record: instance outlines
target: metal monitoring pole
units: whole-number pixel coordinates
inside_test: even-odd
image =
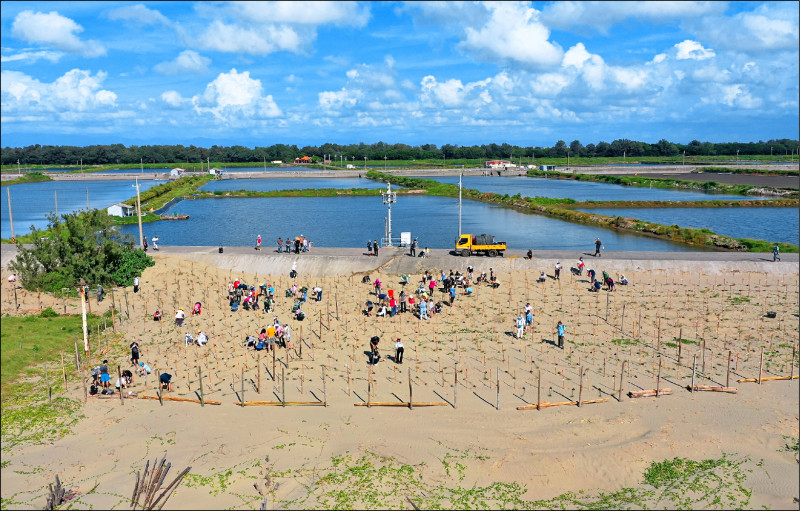
[[[459,208],[458,213],[459,211],[459,223],[458,228],[459,238],[461,237],[462,231],[462,182],[463,170],[459,177]]]
[[[390,183],[387,183],[387,191],[381,193],[383,202],[383,204],[387,205],[388,211],[388,226],[387,233],[386,242],[385,246],[393,246],[391,237],[392,233],[391,214],[391,207],[392,203],[396,202],[396,192],[392,192]]]
[[[141,214],[141,207],[139,186],[137,177],[135,188],[136,186],[137,198],[137,207],[138,223],[139,231],[140,245],[143,249],[144,246],[143,241],[143,234]]]

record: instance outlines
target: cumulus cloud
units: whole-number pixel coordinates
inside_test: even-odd
[[[538,20],[539,11],[520,4],[502,2],[488,5],[490,11],[489,18],[479,30],[468,26],[465,30],[465,39],[459,44],[460,48],[483,60],[495,61],[499,59],[510,60],[531,68],[540,68],[559,63],[562,57],[562,50],[558,43],[549,42],[550,30]]]
[[[208,113],[213,115],[217,120],[229,124],[245,124],[251,120],[272,118],[281,116],[282,112],[273,99],[272,95],[262,96],[263,88],[260,80],[251,78],[248,71],[240,73],[234,68],[228,73],[222,73],[214,80],[208,84],[203,94],[192,97],[192,103],[196,112],[201,114]]]
[[[214,20],[200,37],[194,42],[198,47],[216,51],[257,55],[265,55],[278,51],[287,51],[295,53],[307,53],[317,36],[317,27],[323,25],[363,27],[369,19],[369,6],[350,2],[282,2],[228,2],[216,4],[203,4],[198,7],[204,15]]]
[[[750,54],[771,51],[789,51],[796,54],[798,50],[798,20],[799,16],[796,2],[769,2],[758,5],[751,11],[740,12],[733,16],[707,16],[687,19],[684,24],[697,38],[712,43],[719,51],[726,50],[737,51]]]
[[[211,61],[207,58],[200,55],[196,52],[192,50],[184,50],[172,61],[163,62],[154,66],[154,70],[165,75],[174,75],[188,73],[201,74],[206,71]]]
[[[71,19],[63,16],[54,10],[47,14],[26,9],[17,15],[12,25],[12,35],[19,39],[29,42],[47,46],[70,53],[77,53],[87,57],[96,57],[106,55],[106,48],[94,40],[82,41],[76,34],[82,32],[83,28]]]
[[[339,91],[325,91],[318,93],[318,103],[321,109],[329,114],[333,111],[341,110],[342,108],[355,106],[360,98],[364,96],[363,92],[359,90],[350,90],[343,88]]]
[[[685,40],[680,43],[675,44],[675,48],[677,48],[676,59],[681,60],[689,59],[698,60],[703,60],[715,57],[715,54],[713,50],[704,48],[699,42],[690,40]]]
[[[254,55],[264,55],[281,50],[296,52],[301,50],[301,38],[295,29],[289,26],[271,26],[250,29],[234,24],[226,24],[216,19],[199,39],[199,46],[211,50],[236,53],[246,53]]]
[[[190,100],[182,97],[181,94],[174,90],[166,91],[160,95],[160,99],[165,103],[171,107],[176,108],[182,106],[186,102]]]
[[[108,14],[109,19],[114,20],[119,20],[134,21],[146,25],[159,24],[170,25],[170,21],[159,11],[148,8],[142,4],[129,5],[111,10]]]
[[[0,90],[2,94],[2,109],[7,112],[21,112],[28,114],[46,112],[58,112],[62,118],[73,113],[82,113],[116,108],[117,96],[114,92],[102,88],[102,83],[106,77],[106,73],[98,72],[94,75],[88,70],[72,69],[51,83],[43,83],[22,72],[3,70],[0,82]]]

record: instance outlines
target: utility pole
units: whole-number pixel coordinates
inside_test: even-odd
[[[140,191],[139,186],[138,179],[136,179],[137,204],[138,223],[140,239],[140,245],[143,249],[144,246],[143,241],[143,234],[141,213]]]
[[[86,187],[86,191],[87,207],[87,211],[91,210],[90,209],[89,192],[88,187]]]
[[[11,229],[11,237],[12,241],[16,239],[15,238],[13,223],[13,219],[11,203],[10,191],[10,187],[6,187],[8,199],[9,214],[9,217]]]
[[[56,217],[58,218],[58,205],[57,190],[54,190],[55,200]]]
[[[89,353],[88,333],[86,313],[86,300],[85,289],[82,284],[80,287],[80,298],[82,306],[82,328],[84,343],[84,350],[86,355],[90,354]]]
[[[462,231],[462,182],[463,170],[459,177],[459,211],[458,209],[459,216],[459,223],[458,228],[459,238],[461,237]]]

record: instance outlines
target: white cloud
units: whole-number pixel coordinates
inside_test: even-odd
[[[144,25],[159,24],[170,25],[170,21],[159,11],[150,9],[142,4],[129,5],[115,9],[109,12],[108,17],[112,20],[129,20],[136,21]]]
[[[71,19],[63,16],[54,11],[47,14],[25,10],[17,15],[12,25],[12,36],[25,41],[49,46],[56,49],[71,53],[78,53],[86,57],[98,57],[106,54],[106,49],[99,43],[93,40],[83,41],[77,37],[76,33],[82,32],[83,28]]]
[[[721,90],[722,92],[720,101],[724,104],[735,108],[736,106],[748,109],[756,108],[761,106],[762,102],[761,100],[752,96],[742,84],[735,84],[733,85],[723,86]]]
[[[562,48],[557,44],[549,41],[550,32],[548,28],[537,20],[539,11],[519,4],[501,2],[486,5],[490,11],[489,18],[480,30],[468,26],[465,30],[465,39],[459,44],[460,48],[475,55],[479,58],[490,61],[503,60],[511,60],[528,67],[537,68],[549,66],[560,62],[562,57]]]
[[[192,50],[183,50],[174,61],[163,62],[156,65],[153,70],[166,75],[174,75],[188,73],[201,74],[206,71],[211,61],[207,58],[200,55],[196,52]]]
[[[695,38],[712,43],[718,51],[729,50],[751,54],[772,51],[789,51],[796,54],[798,50],[798,19],[800,15],[797,8],[797,2],[764,2],[750,11],[740,12],[733,16],[709,16],[688,18],[684,23],[687,29],[695,34]]]
[[[57,62],[65,54],[62,52],[47,50],[41,50],[37,51],[31,50],[23,50],[18,53],[12,54],[8,54],[0,56],[0,62],[18,62],[26,64],[31,64],[41,59],[47,60],[53,63]],[[7,50],[14,51],[14,50],[4,48],[3,51]]]
[[[605,33],[612,26],[626,23],[628,19],[633,19],[658,23],[664,23],[696,17],[708,16],[724,12],[727,8],[726,2],[709,1],[699,2],[645,1],[636,2],[619,1],[560,1],[547,4],[542,10],[540,17],[541,21],[551,28],[567,30],[588,26]]]
[[[172,107],[176,108],[182,106],[186,102],[190,100],[182,97],[176,90],[170,90],[166,91],[160,95],[160,99],[165,103]]]
[[[353,2],[321,1],[317,2],[295,1],[291,2],[277,1],[241,1],[229,3],[228,8],[237,19],[244,19],[251,20],[256,23],[270,23],[298,25],[312,25],[316,26],[325,24],[342,25],[359,28],[365,26],[370,16],[369,6]]]
[[[192,103],[196,112],[201,113],[209,113],[222,122],[229,124],[247,124],[250,120],[271,118],[283,115],[281,110],[274,101],[272,95],[262,96],[263,88],[260,80],[251,78],[248,70],[239,74],[235,68],[228,73],[222,73],[214,80],[208,84],[203,94],[192,97]]]
[[[333,111],[337,111],[343,108],[355,106],[364,95],[360,90],[350,90],[343,88],[339,91],[325,91],[318,93],[318,103],[320,108],[329,114]]]
[[[106,73],[100,71],[93,76],[90,71],[73,69],[51,83],[43,83],[21,72],[3,70],[0,85],[2,93],[2,110],[10,112],[36,113],[41,112],[58,112],[63,119],[74,113],[87,113],[112,109],[116,107],[117,95],[113,92],[102,88],[102,83],[106,77]]]
[[[287,51],[295,53],[308,53],[317,36],[317,27],[324,25],[343,26],[362,28],[369,19],[369,6],[351,2],[280,2],[228,2],[213,4],[198,4],[197,9],[205,16],[214,20],[202,35],[192,43],[201,48],[224,52],[263,55],[278,51]]]
[[[264,55],[281,50],[296,52],[301,50],[301,40],[298,34],[291,26],[269,26],[258,29],[251,29],[233,24],[226,24],[216,19],[199,39],[199,46],[207,49],[224,52],[241,53],[246,53],[254,55]]]
[[[715,53],[713,50],[704,48],[699,42],[690,40],[685,40],[680,43],[675,44],[675,48],[677,48],[676,59],[681,60],[691,59],[696,60],[704,60],[715,57]]]

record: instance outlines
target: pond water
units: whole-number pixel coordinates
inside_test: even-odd
[[[252,191],[268,191],[294,189],[304,189],[313,188],[317,189],[326,188],[346,189],[353,188],[365,188],[370,189],[385,188],[386,184],[364,178],[273,178],[269,179],[251,179],[217,180],[209,182],[200,189],[204,191],[216,191],[220,190],[229,191],[243,190]]]
[[[31,224],[40,229],[46,228],[48,224],[46,216],[51,211],[55,212],[55,194],[57,190],[59,215],[87,208],[87,188],[90,208],[105,208],[135,196],[135,180],[126,181],[51,181],[3,186],[2,194],[0,234],[5,238],[11,238],[11,228],[8,204],[8,188],[10,192],[15,235],[19,235],[31,232]],[[165,181],[141,181],[140,191],[141,193]]]
[[[183,201],[172,209],[191,216],[189,220],[144,224],[144,234],[150,237],[156,233],[164,245],[246,246],[255,245],[256,238],[260,233],[266,246],[273,246],[278,237],[305,235],[317,246],[334,247],[365,247],[368,240],[381,238],[384,233],[384,220],[387,210],[378,197],[323,197],[319,198],[220,198]],[[464,201],[462,209],[462,233],[491,233],[514,249],[592,249],[594,238],[600,236],[608,250],[671,251],[692,249],[660,240],[574,224],[473,201]],[[399,238],[401,231],[410,231],[422,247],[451,248],[458,233],[458,199],[422,196],[402,196],[392,208],[393,237]],[[138,226],[122,226],[123,231],[138,238]]]
[[[581,209],[585,211],[610,216],[621,216],[668,225],[676,224],[682,227],[707,228],[718,234],[734,237],[760,239],[772,242],[800,243],[800,214],[797,208],[766,208],[685,208],[663,209],[643,209],[615,208]]]
[[[580,201],[591,200],[599,201],[606,200],[645,200],[674,201],[759,199],[759,197],[749,197],[738,195],[713,194],[696,191],[684,191],[654,188],[625,186],[613,184],[580,181],[525,177],[475,176],[463,176],[461,186],[489,193],[514,195],[518,193],[522,196],[533,197],[569,198]],[[440,182],[458,184],[458,176],[429,178]]]

